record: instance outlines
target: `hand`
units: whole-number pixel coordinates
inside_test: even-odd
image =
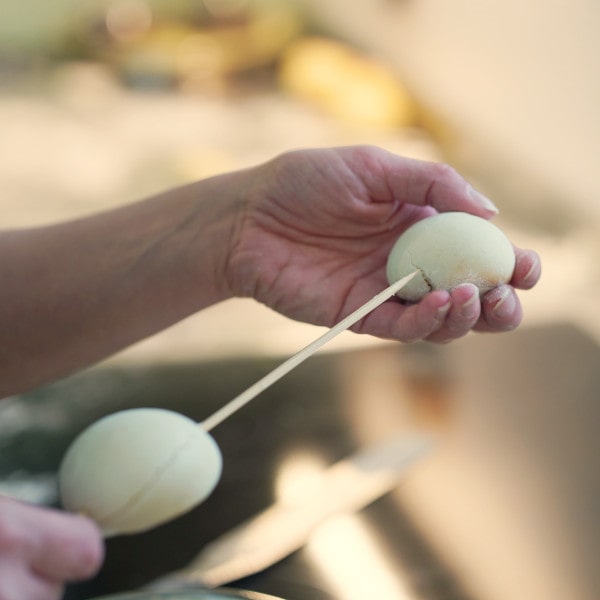
[[[247,188],[247,203],[232,246],[229,281],[234,294],[253,297],[288,317],[330,327],[387,286],[385,267],[389,251],[400,234],[415,222],[437,212],[462,210],[489,219],[498,211],[449,166],[403,158],[377,148],[361,146],[335,149],[305,150],[287,153],[250,172],[251,181]],[[472,329],[483,331],[507,331],[521,323],[522,311],[514,288],[531,288],[540,277],[540,260],[534,252],[515,249],[516,269],[511,283],[492,290],[480,301],[476,288],[468,283],[450,291],[432,291],[417,304],[407,306],[394,298],[374,311],[354,327],[355,331],[403,341],[427,340],[445,342],[462,336]]]
[[[103,557],[103,549],[100,533],[92,522],[85,518],[50,509],[33,506],[5,497],[0,497],[0,600],[57,600],[62,596],[63,587],[66,582],[83,579],[93,576],[99,567]]]

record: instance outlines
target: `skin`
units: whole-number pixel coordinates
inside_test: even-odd
[[[102,542],[94,523],[87,519],[59,511],[32,506],[6,497],[0,497],[0,600],[58,600],[62,595],[64,582],[84,579],[94,575],[102,561],[104,551]]]
[[[387,286],[385,267],[388,253],[398,236],[413,223],[438,211],[461,210],[490,219],[497,213],[495,207],[449,166],[404,158],[367,146],[290,152],[256,167],[203,180],[112,211],[46,227],[0,232],[0,332],[0,397],[19,393],[79,370],[206,307],[232,297],[252,297],[290,318],[330,327]],[[88,520],[0,498],[0,600],[44,600],[58,598],[64,582],[91,576],[103,562],[100,532]],[[463,284],[450,292],[434,291],[413,306],[391,299],[353,327],[357,332],[406,342],[420,340],[446,343],[472,331],[499,332],[515,329],[523,317],[515,288],[530,289],[540,278],[540,260],[536,253],[515,248],[516,268],[511,284],[498,287],[480,300],[475,286]]]
[[[486,218],[494,217],[498,210],[479,194],[457,173],[446,165],[404,159],[375,148],[361,147],[287,154],[266,165],[251,193],[244,221],[240,223],[231,261],[234,274],[242,274],[231,285],[234,295],[248,295],[295,319],[331,326],[386,286],[385,264],[392,246],[400,234],[414,222],[438,212],[460,210]],[[514,248],[517,264],[511,283],[488,293],[480,304],[477,289],[469,284],[458,287],[451,292],[437,291],[428,295],[419,304],[408,306],[392,300],[372,313],[353,329],[358,332],[406,342],[421,340],[445,342],[461,337],[470,331],[508,331],[517,327],[523,316],[515,288],[529,289],[539,280],[541,268],[537,253]]]

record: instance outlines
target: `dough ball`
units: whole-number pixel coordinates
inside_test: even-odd
[[[145,531],[185,513],[210,495],[220,479],[222,468],[222,457],[215,440],[194,421],[176,412],[155,408],[141,408],[121,411],[107,416],[94,423],[80,434],[67,451],[59,471],[59,484],[63,506],[70,511],[87,515],[97,522],[106,536]]]
[[[450,290],[462,283],[472,283],[478,287],[481,295],[501,284],[510,282],[515,266],[515,254],[511,243],[499,228],[487,220],[467,213],[449,211],[421,220],[409,228],[398,238],[389,255],[387,265],[387,276],[390,284],[418,269],[420,273],[411,280],[397,295],[403,299],[416,302],[430,291],[443,289]]]

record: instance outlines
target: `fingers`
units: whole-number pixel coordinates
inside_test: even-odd
[[[98,529],[91,520],[83,517],[55,511],[45,511],[40,517],[39,537],[37,541],[37,546],[32,552],[33,566],[40,575],[62,581],[72,581],[89,578],[95,574],[101,564],[103,556],[103,545],[101,535]]]
[[[406,342],[422,340],[439,343],[446,343],[464,336],[472,330],[482,332],[506,332],[518,328],[523,316],[521,304],[514,288],[509,285],[499,286],[480,299],[478,289],[471,284],[464,284],[452,290],[446,302],[441,302],[442,295],[448,292],[434,292],[427,295],[417,304],[405,307],[402,313],[388,330],[394,339]]]
[[[498,329],[505,330],[514,328],[515,314],[505,316],[500,306],[499,315],[491,317],[489,323],[482,318],[482,308],[478,288],[472,284],[463,284],[451,291],[437,291],[429,293],[418,303],[411,305],[405,305],[393,300],[381,306],[364,320],[361,331],[380,337],[393,339],[404,342],[412,342],[423,340],[439,343],[446,343],[464,336],[476,327],[485,326],[490,331]],[[486,304],[487,310],[491,312],[497,308],[499,299],[490,298]]]
[[[393,339],[404,342],[412,342],[423,340],[438,343],[446,343],[464,336],[473,330],[483,332],[502,332],[514,330],[522,321],[522,308],[514,288],[509,285],[499,286],[480,299],[479,290],[473,284],[462,284],[449,293],[445,291],[436,291],[428,294],[417,304],[405,305],[397,301],[391,301],[381,306],[365,319],[360,328],[361,332],[384,338]]]
[[[541,277],[541,263],[539,255],[533,251],[515,248],[516,264],[512,279],[509,285],[500,286],[486,294],[482,300],[482,312],[481,317],[474,329],[481,332],[500,332],[513,330],[521,323],[523,316],[521,304],[514,288],[529,289],[535,286]]]
[[[103,545],[100,533],[96,526],[86,518],[68,514],[61,511],[34,506],[4,497],[0,497],[0,574],[11,572],[10,578],[0,578],[0,598],[17,598],[27,600],[58,598],[64,583],[93,576],[99,568],[103,558]]]
[[[366,317],[357,330],[382,338],[392,339],[405,342],[412,342],[424,339],[441,327],[451,306],[450,294],[445,291],[435,291],[424,297],[419,303],[412,305],[405,305],[395,299],[385,303]]]
[[[435,291],[428,294],[416,304],[406,305],[394,300],[384,304],[365,318],[359,330],[377,337],[392,339],[404,342],[412,342],[423,340],[439,343],[446,343],[464,336],[472,330],[485,331],[507,331],[513,329],[520,323],[521,317],[520,305],[513,290],[509,285],[490,292],[481,303],[478,288],[471,284],[463,284],[451,291]]]
[[[426,338],[441,327],[445,320],[451,307],[451,298],[447,291],[438,291],[429,294],[419,303],[406,308],[402,315],[395,325],[396,335],[397,339],[408,342],[420,340]]]
[[[482,301],[482,317],[474,328],[476,331],[485,332],[499,332],[510,331],[516,328],[521,323],[522,317],[522,308],[518,297],[514,288],[508,285],[504,285],[496,288],[485,295]]]
[[[515,289],[530,289],[538,283],[541,275],[541,261],[539,255],[534,251],[515,248],[516,265],[510,284],[499,286],[480,298],[478,289],[473,284],[462,284],[451,291],[447,311],[442,317],[437,304],[431,302],[429,294],[416,305],[408,307],[390,329],[394,331],[393,338],[402,341],[414,341],[422,339],[438,343],[446,343],[464,336],[471,330],[482,332],[507,332],[519,327],[523,317],[522,307]]]
[[[438,329],[426,338],[429,341],[441,343],[445,343],[464,336],[475,326],[479,319],[481,314],[481,307],[479,291],[475,285],[467,283],[456,287],[450,294],[451,300],[451,305],[447,315],[444,321]]]

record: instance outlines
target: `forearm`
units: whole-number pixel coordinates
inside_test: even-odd
[[[72,222],[34,229],[2,232],[0,239],[0,397],[15,393],[67,374],[97,361],[186,317],[200,309],[231,296],[225,276],[230,242],[233,238],[240,212],[243,173],[217,177],[183,187],[132,205]]]

